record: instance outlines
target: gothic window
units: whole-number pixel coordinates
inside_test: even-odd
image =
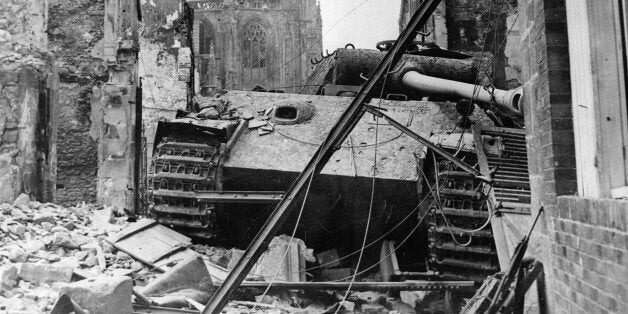
[[[213,29],[211,25],[208,21],[202,20],[199,26],[199,54],[214,54],[214,46],[215,38]]]
[[[261,0],[254,0],[252,1],[251,2],[251,7],[254,8],[262,8],[263,5]]]
[[[267,58],[266,54],[267,44],[267,33],[265,28],[257,21],[252,21],[245,26],[243,34],[243,38],[244,40],[242,54],[243,52],[243,63],[245,68],[265,68],[267,65]]]

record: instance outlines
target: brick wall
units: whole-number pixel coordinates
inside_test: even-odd
[[[546,267],[552,264],[551,241],[549,231],[550,217],[558,211],[557,196],[574,194],[577,190],[575,163],[575,156],[571,104],[571,96],[565,0],[518,0],[519,18],[519,56],[524,92],[524,114],[528,154],[528,162],[532,195],[532,213],[536,214],[537,209],[543,206],[546,210],[530,241],[529,253],[543,262]],[[555,279],[552,272],[546,271],[547,292],[550,307],[555,307],[552,299]]]
[[[552,259],[552,266],[546,268],[553,280],[553,294],[551,298],[557,313],[628,313],[628,236],[627,229],[628,201],[620,201],[609,199],[590,199],[574,197],[558,197],[558,210],[552,213],[550,232]]]
[[[566,24],[565,0],[520,0],[520,7],[524,25],[522,30],[523,56],[522,69],[527,80],[524,85],[526,130],[529,145],[530,167],[532,190],[538,192],[533,201],[534,205],[556,205],[556,195],[574,194],[577,190],[575,166],[575,156],[571,107],[571,93],[569,71],[568,42]]]

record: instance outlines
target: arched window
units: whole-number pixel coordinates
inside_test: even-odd
[[[257,21],[250,21],[245,27],[243,33],[243,38],[244,40],[242,54],[243,52],[243,63],[245,68],[265,68],[267,65],[267,33],[265,28]]]
[[[199,27],[199,54],[214,54],[214,44],[215,40],[214,31],[212,25],[207,21],[201,20]]]
[[[251,7],[254,8],[258,8],[258,9],[263,7],[263,4],[261,0],[254,0],[252,1],[251,2]]]

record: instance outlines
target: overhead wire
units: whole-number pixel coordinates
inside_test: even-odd
[[[426,211],[421,217],[421,218],[418,222],[403,240],[387,254],[384,257],[380,256],[379,261],[364,269],[356,274],[357,276],[362,275],[381,264],[385,260],[389,257],[396,253],[410,238],[414,233],[422,224],[429,211]],[[355,276],[348,276],[343,278],[337,279],[332,281],[336,282],[340,282],[344,281]]]
[[[376,122],[375,133],[375,139],[372,180],[370,201],[367,220],[362,244],[355,271],[348,286],[344,296],[341,302],[341,304],[345,301],[349,294],[358,274],[367,240],[371,220],[374,201],[377,169],[377,158],[379,134],[379,116],[375,115]],[[388,74],[392,65],[392,61],[390,61],[387,67],[380,93],[378,105],[378,109],[381,109],[381,105],[384,91],[386,86]],[[335,312],[336,314],[340,310],[341,306],[339,306]]]
[[[280,263],[277,267],[277,269],[271,280],[265,290],[261,297],[262,300],[267,294],[276,280],[287,257],[289,253],[297,231],[299,223],[302,217],[307,199],[311,186],[314,176],[314,172],[312,172],[309,179],[307,187],[305,192],[303,201],[300,209],[298,215],[294,228],[287,246],[286,247],[285,252],[282,258]],[[256,305],[253,310],[258,306]]]
[[[489,206],[489,216],[484,224],[479,228],[469,230],[462,228],[454,226],[449,220],[443,210],[442,204],[440,200],[440,196],[434,194],[432,189],[429,186],[428,178],[423,171],[419,169],[419,170],[425,179],[428,186],[428,189],[435,199],[435,203],[441,214],[446,225],[447,225],[447,229],[451,236],[454,241],[459,245],[463,246],[467,246],[471,244],[472,238],[471,234],[475,233],[485,228],[489,224],[493,214],[493,213]],[[467,234],[469,237],[469,241],[466,243],[460,243],[453,234],[452,227],[463,233]],[[435,174],[436,179],[436,186],[438,191],[438,169]],[[436,158],[432,152],[434,159]]]

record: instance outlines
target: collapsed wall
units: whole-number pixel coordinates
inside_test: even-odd
[[[52,57],[47,51],[46,29],[47,25],[47,2],[43,0],[20,1],[16,0],[0,1],[0,188],[0,202],[10,202],[22,192],[27,193],[41,201],[53,201],[56,171],[56,111],[58,80]]]
[[[151,157],[155,132],[158,121],[165,119],[169,120],[175,117],[177,109],[185,110],[187,108],[191,78],[191,52],[187,40],[187,28],[184,7],[175,1],[161,2],[147,1],[142,3],[143,22],[141,26],[139,40],[140,47],[139,54],[139,76],[142,77],[143,92],[142,124],[144,144],[148,161]]]
[[[50,50],[54,53],[59,70],[60,87],[59,94],[59,117],[58,172],[56,191],[58,204],[75,205],[77,200],[96,202],[97,163],[97,140],[88,134],[92,124],[91,117],[92,90],[108,80],[107,68],[102,59],[103,47],[104,5],[103,0],[84,0],[76,1],[50,0],[48,34]]]

